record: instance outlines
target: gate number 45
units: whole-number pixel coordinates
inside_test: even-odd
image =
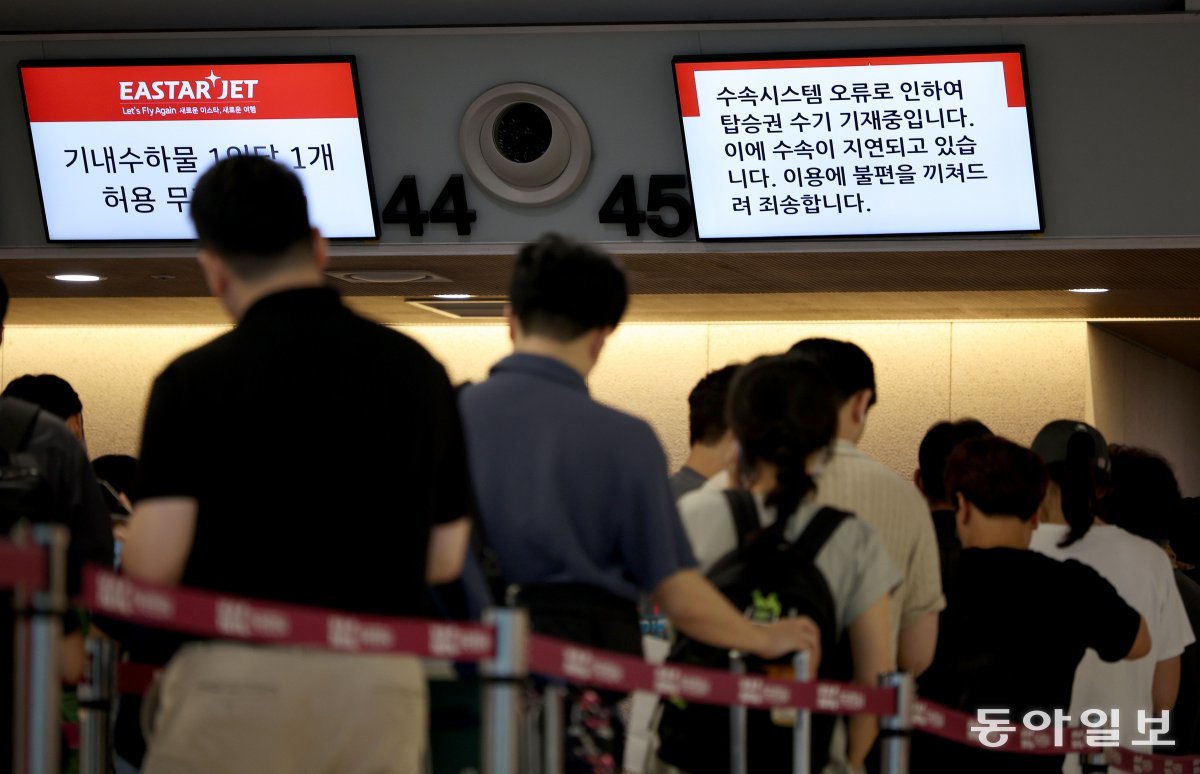
[[[641,223],[646,223],[652,232],[663,237],[677,237],[682,235],[691,227],[694,215],[692,205],[683,194],[671,193],[667,189],[684,189],[687,181],[683,175],[650,175],[647,205],[650,212],[638,209],[635,184],[633,175],[622,175],[601,207],[599,213],[599,223],[624,223],[627,236],[639,236]],[[674,210],[675,215],[674,222],[667,222],[660,213],[664,209]]]

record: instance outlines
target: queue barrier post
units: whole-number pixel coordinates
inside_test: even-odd
[[[554,683],[546,685],[543,696],[543,774],[562,774],[565,763],[564,750],[565,728],[564,706],[566,691],[564,686]]]
[[[525,680],[528,675],[528,645],[529,623],[527,611],[516,608],[489,608],[484,612],[483,621],[493,627],[495,639],[495,655],[481,664],[481,672],[483,679],[483,774],[507,774],[521,770],[521,703]]]
[[[1082,774],[1106,774],[1109,770],[1107,756],[1103,753],[1081,753],[1079,758],[1080,762],[1080,770]]]
[[[794,713],[795,718],[793,732],[793,774],[811,774],[811,745],[812,713],[810,709],[797,709]],[[806,683],[810,681],[811,654],[807,651],[798,651],[793,658],[794,677],[797,682]]]
[[[112,761],[111,736],[111,724],[116,682],[117,647],[113,641],[92,635],[86,642],[87,659],[87,672],[85,682],[78,686],[80,734],[80,774],[108,774]]]
[[[31,590],[18,583],[13,589],[12,605],[13,629],[13,651],[12,678],[13,694],[9,708],[13,723],[11,731],[12,747],[11,771],[20,774],[28,770],[25,748],[28,737],[28,700],[29,686],[27,677],[30,673],[29,662],[29,615]],[[16,547],[28,547],[31,541],[28,521],[22,521],[12,528],[9,538]]]
[[[735,705],[730,707],[730,768],[731,774],[748,774],[748,757],[747,732],[748,708],[743,705]],[[746,674],[746,664],[741,654],[737,651],[729,651],[730,672],[735,675],[741,676]]]
[[[904,672],[892,672],[880,676],[879,681],[881,687],[894,689],[896,698],[896,709],[894,714],[880,717],[881,770],[882,774],[908,774],[910,756],[913,710],[915,691],[912,675]]]
[[[23,739],[16,744],[24,747],[24,770],[30,772],[50,772],[59,770],[60,737],[60,699],[61,687],[58,658],[62,633],[62,617],[67,608],[66,579],[66,556],[69,534],[65,526],[52,524],[36,524],[31,529],[32,543],[46,550],[46,586],[30,594],[29,615],[25,643],[28,666],[27,675],[18,675],[18,680],[27,680],[24,710],[26,717]]]

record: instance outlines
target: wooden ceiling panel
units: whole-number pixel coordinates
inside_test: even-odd
[[[1124,290],[1200,290],[1200,247],[1116,249],[1028,249],[823,250],[777,249],[769,245],[754,251],[729,251],[703,244],[668,252],[632,252],[627,244],[609,246],[624,262],[636,294],[732,294],[761,293],[1062,290],[1085,285]],[[90,252],[70,251],[0,255],[0,269],[14,297],[95,297],[203,296],[208,294],[197,265],[185,249],[172,254],[128,258],[111,250]],[[379,269],[428,271],[450,279],[449,283],[410,285],[336,283],[346,296],[426,295],[443,292],[493,296],[504,294],[512,259],[511,246],[497,245],[484,254],[384,254],[380,251],[357,255],[335,255],[331,269],[343,271]],[[72,285],[49,280],[47,274],[84,271],[108,277],[103,283]]]
[[[633,322],[703,322],[840,320],[844,321],[909,320],[1089,319],[1094,320],[1198,318],[1195,291],[1147,291],[1129,290],[1095,296],[1074,294],[1062,291],[959,291],[723,294],[635,294],[626,319]],[[133,325],[226,324],[229,318],[214,299],[206,297],[129,297],[121,298],[14,298],[6,321],[10,325]],[[366,315],[387,324],[478,324],[481,320],[455,320],[409,304],[404,296],[347,296],[348,303]]]
[[[674,245],[669,253],[654,245],[607,245],[626,265],[635,297],[629,319],[652,321],[746,320],[1045,319],[1200,318],[1200,245],[1103,249],[1093,247],[1053,248],[1027,243],[905,250],[828,246],[809,250],[794,244],[764,244],[757,251],[694,243]],[[116,249],[0,251],[0,270],[15,298],[9,324],[156,324],[225,322],[225,315],[211,298],[189,248],[172,247],[131,257]],[[355,284],[333,279],[330,283],[373,317],[392,323],[446,323],[448,319],[406,304],[405,299],[447,292],[497,298],[504,295],[515,247],[508,245],[473,246],[477,254],[402,251],[400,246],[377,245],[366,248],[341,248],[330,269],[339,271],[416,270],[441,275],[450,281],[395,284]],[[87,272],[107,277],[103,282],[84,284],[56,282],[46,275],[63,272]],[[1110,288],[1105,295],[1079,295],[1065,291],[1078,286]]]

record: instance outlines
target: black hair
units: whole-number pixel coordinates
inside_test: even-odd
[[[1065,461],[1047,464],[1050,477],[1058,486],[1061,494],[1061,509],[1065,520],[1069,527],[1069,532],[1058,544],[1060,548],[1066,548],[1084,537],[1093,525],[1096,517],[1106,518],[1107,514],[1107,503],[1111,482],[1109,473],[1096,464],[1098,453],[1095,439],[1089,432],[1076,432],[1068,438]]]
[[[992,435],[990,429],[980,421],[973,419],[963,419],[955,422],[943,421],[934,424],[926,433],[920,444],[918,455],[918,462],[924,496],[932,503],[946,502],[949,498],[944,478],[944,472],[949,455],[956,446],[969,439]]]
[[[623,316],[628,300],[628,291],[625,273],[612,257],[593,247],[553,234],[548,234],[526,245],[518,253],[509,286],[509,302],[525,333],[546,336],[562,342],[571,341],[591,330],[615,327]]]
[[[731,384],[741,365],[729,365],[710,372],[699,381],[688,396],[689,412],[689,443],[693,446],[699,443],[716,444],[727,431],[726,410],[727,398]]]
[[[9,304],[10,294],[7,285],[2,276],[0,276],[0,326],[2,326],[7,314]]]
[[[2,395],[28,401],[64,420],[72,416],[82,413],[83,407],[78,394],[66,380],[56,375],[51,374],[31,375],[26,374],[13,380],[4,389]]]
[[[1161,456],[1147,449],[1113,444],[1109,446],[1112,490],[1108,500],[1108,513],[1113,523],[1130,532],[1154,541],[1163,542],[1170,540],[1173,525],[1179,514],[1182,498],[1179,484],[1169,463]]]
[[[217,163],[202,175],[195,187],[190,206],[190,216],[196,228],[200,246],[217,254],[240,279],[257,280],[296,260],[296,249],[311,244],[312,232],[309,221],[307,200],[300,180],[291,170],[265,157],[243,155],[230,157]]]
[[[136,458],[129,455],[112,454],[98,457],[92,461],[93,471],[98,478],[107,482],[119,493],[125,494],[133,504],[139,500],[139,491],[137,486],[138,474],[138,462]]]
[[[1182,562],[1194,565],[1200,564],[1200,498],[1189,497],[1183,499],[1179,505],[1171,526],[1170,544],[1178,559]]]
[[[956,498],[960,494],[987,516],[1015,516],[1025,523],[1032,519],[1045,497],[1048,481],[1046,466],[1036,453],[1009,440],[998,436],[989,435],[969,439],[957,444],[949,454],[945,469],[945,484],[949,497]]]
[[[840,402],[844,403],[861,390],[866,389],[872,390],[868,406],[873,406],[878,398],[873,364],[866,352],[852,342],[821,338],[808,338],[795,343],[788,351],[787,355],[816,363],[826,371],[838,391]]]
[[[777,486],[766,498],[767,505],[774,507],[778,518],[789,517],[816,485],[807,470],[807,460],[813,453],[830,446],[837,427],[838,398],[836,389],[824,371],[812,363],[792,357],[760,357],[739,370],[730,389],[727,417],[740,446],[740,464],[747,468],[759,460],[776,466]]]

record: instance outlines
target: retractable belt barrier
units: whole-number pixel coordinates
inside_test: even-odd
[[[18,586],[23,586],[30,591],[36,591],[44,589],[47,583],[47,574],[46,553],[44,548],[31,546],[19,546],[6,540],[0,540],[0,589],[8,589]]]
[[[853,715],[862,714],[888,715],[895,711],[895,691],[890,689],[871,688],[836,682],[797,682],[754,675],[741,676],[718,670],[680,666],[672,664],[652,665],[639,658],[585,647],[538,635],[530,637],[530,670],[541,675],[600,688],[629,692],[636,690],[708,704],[745,706],[757,709],[808,709],[819,713]]]
[[[179,588],[165,588],[138,582],[101,568],[85,568],[82,601],[92,611],[122,620],[202,636],[239,640],[261,644],[310,646],[345,652],[404,654],[466,662],[479,662],[493,655],[495,644],[492,630],[484,625],[458,624],[354,614],[259,600],[211,592]]]
[[[486,662],[498,656],[496,633],[490,626],[362,615],[259,600],[194,589],[160,587],[136,581],[97,567],[86,567],[81,603],[95,612],[126,621],[202,636],[274,645],[296,645],[348,652],[404,654],[463,662]],[[765,709],[798,709],[830,714],[894,716],[898,710],[896,688],[872,688],[829,681],[797,682],[672,664],[653,665],[635,657],[591,648],[535,634],[528,637],[528,672],[551,678],[619,692],[644,691],[694,702]],[[1104,756],[1110,768],[1141,774],[1200,774],[1200,756],[1164,756],[1121,748],[1088,746],[1087,729],[1072,727],[1056,731],[1015,730],[996,746],[983,744],[975,717],[918,698],[912,705],[912,728],[953,742],[991,750],[1046,755],[1088,753]],[[44,574],[45,556],[36,549],[23,549],[0,540],[0,587],[37,582]],[[124,663],[116,676],[119,693],[142,693],[151,682],[158,668]]]

